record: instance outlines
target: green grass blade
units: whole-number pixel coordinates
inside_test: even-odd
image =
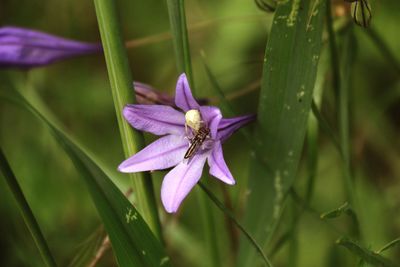
[[[319,155],[318,147],[319,135],[318,120],[311,111],[308,118],[307,134],[306,138],[307,142],[307,171],[308,179],[306,187],[305,199],[307,204],[310,203],[313,195],[315,180],[316,180],[318,165],[318,153]],[[322,98],[325,84],[327,71],[329,66],[327,58],[327,49],[324,47],[321,53],[313,95],[312,105],[315,105],[316,108],[321,106],[322,102]]]
[[[124,119],[122,115],[122,109],[126,104],[135,102],[134,90],[132,87],[132,79],[129,67],[127,53],[124,44],[119,24],[115,1],[111,0],[94,0],[97,18],[110,80],[113,98],[121,136],[126,158],[133,155],[144,147],[144,139],[141,133],[133,129]],[[133,187],[137,198],[138,209],[145,219],[154,233],[161,239],[161,231],[152,182],[150,175],[147,171],[146,173],[131,174]]]
[[[314,116],[318,121],[319,126],[328,136],[331,140],[335,147],[339,153],[342,159],[344,158],[339,140],[334,131],[328,122],[321,113],[318,108],[315,102],[313,100],[311,107]]]
[[[351,168],[350,141],[350,99],[351,83],[352,63],[354,60],[354,44],[352,31],[350,30],[344,37],[341,61],[340,66],[341,73],[340,78],[339,96],[337,106],[338,114],[339,132],[341,149],[344,163],[343,170],[345,181],[346,182],[347,196],[349,203],[357,210],[355,203],[354,182]]]
[[[398,267],[399,265],[392,262],[382,256],[371,251],[361,246],[355,242],[347,238],[339,238],[341,239],[337,240],[337,244],[345,247],[354,254],[358,256],[363,259],[366,263],[372,264],[373,266],[386,267]]]
[[[4,177],[16,201],[25,222],[43,259],[47,267],[53,267],[57,266],[55,261],[48,246],[40,228],[29,205],[17,180],[3,152],[0,146],[0,170]]]
[[[136,209],[97,164],[77,145],[62,131],[56,127],[24,98],[24,97],[14,90],[12,97],[6,96],[7,100],[12,100],[38,117],[48,126],[54,136],[70,158],[86,183],[93,201],[100,216],[111,241],[112,247],[118,263],[120,267],[131,266],[151,267],[156,266],[170,266],[170,263],[160,242],[152,232],[140,214]]]
[[[357,215],[349,203],[345,202],[344,204],[339,207],[335,209],[321,214],[320,217],[322,219],[333,219],[339,217],[343,214],[345,214],[349,216],[353,224],[352,225],[353,230],[355,234],[355,236],[359,236],[360,232],[359,221]]]
[[[195,92],[192,69],[190,51],[186,21],[184,0],[166,0],[168,9],[171,30],[173,38],[173,42],[175,53],[177,68],[179,73],[186,73],[191,86],[192,92]]]
[[[271,267],[272,267],[272,264],[268,258],[264,253],[261,247],[260,247],[255,239],[249,233],[236,219],[233,213],[224,206],[215,196],[209,189],[200,182],[198,184],[201,188],[213,202],[217,207],[229,217],[240,230],[244,235],[249,242],[255,249],[260,255],[262,258],[266,266]]]
[[[256,132],[255,141],[260,150],[264,151],[262,160],[268,163],[267,167],[261,165],[258,160],[254,159],[249,181],[249,194],[245,224],[247,229],[252,229],[252,234],[259,243],[266,244],[269,240],[280,217],[285,197],[294,180],[304,141],[308,115],[310,110],[318,62],[321,50],[323,25],[326,5],[326,1],[314,1],[312,6],[311,1],[293,0],[279,2],[274,18],[266,49],[264,64],[258,116],[258,126]],[[247,246],[243,245],[240,252],[238,266],[254,266],[254,255]]]
[[[398,238],[394,240],[385,245],[380,249],[375,253],[378,253],[379,254],[400,244],[400,238]]]

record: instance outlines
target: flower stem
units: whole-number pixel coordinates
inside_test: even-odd
[[[111,0],[94,0],[97,18],[107,66],[110,80],[112,93],[125,155],[127,157],[134,154],[144,147],[144,140],[143,135],[135,130],[123,119],[122,112],[123,107],[129,103],[135,103],[134,89],[132,87],[132,80],[131,73],[128,62],[127,54],[120,29],[115,2]],[[145,173],[131,174],[133,187],[136,194],[139,211],[155,235],[161,239],[161,230],[153,188],[152,181],[149,173]]]
[[[0,170],[3,174],[8,186],[12,192],[14,197],[21,212],[23,218],[30,232],[41,255],[47,267],[53,267],[57,266],[55,261],[47,244],[42,232],[27,201],[9,164],[0,146]]]

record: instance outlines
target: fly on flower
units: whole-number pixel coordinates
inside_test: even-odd
[[[202,146],[207,137],[209,139],[210,129],[206,125],[201,116],[200,111],[196,109],[192,109],[185,113],[185,128],[186,134],[190,143],[189,147],[187,151],[184,156],[184,159],[190,159],[196,153],[200,146]],[[193,138],[190,136],[194,136]]]
[[[161,189],[161,200],[167,212],[172,213],[177,211],[181,203],[201,177],[206,160],[210,167],[209,171],[212,176],[228,184],[233,185],[235,181],[224,160],[222,148],[222,143],[239,128],[255,119],[255,115],[250,115],[231,118],[223,118],[219,108],[211,106],[202,106],[193,98],[185,73],[179,77],[176,88],[175,104],[178,109],[165,105],[127,105],[123,111],[124,118],[136,129],[152,133],[161,137],[143,149],[120,164],[119,171],[129,173],[167,169],[173,167],[164,178]]]

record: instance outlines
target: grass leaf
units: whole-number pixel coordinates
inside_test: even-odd
[[[124,45],[119,23],[115,2],[111,0],[95,0],[96,13],[101,36],[104,53],[106,61],[117,118],[123,146],[126,158],[133,155],[143,148],[145,144],[142,133],[133,129],[124,119],[122,115],[122,111],[125,105],[131,103],[135,103],[134,87],[132,89],[132,81],[131,72],[129,68],[127,53]],[[153,187],[152,180],[148,172],[131,174],[130,175],[137,199],[138,209],[145,219],[154,233],[161,239],[161,231]]]
[[[110,239],[119,266],[139,266],[143,267],[162,266],[170,266],[170,263],[160,242],[154,235],[140,214],[136,209],[97,164],[77,145],[61,130],[55,126],[34,107],[21,95],[16,91],[12,91],[12,95],[5,95],[6,99],[11,100],[29,111],[38,117],[50,128],[51,132],[68,155],[83,178],[89,190],[92,199],[95,205]]]
[[[380,255],[360,246],[358,243],[347,238],[341,238],[335,242],[339,245],[346,247],[347,249],[361,258],[367,263],[371,264],[375,266],[386,267],[396,267],[400,266],[391,262],[387,259]]]
[[[4,177],[14,197],[21,212],[23,218],[45,263],[49,267],[53,267],[57,266],[55,261],[47,244],[43,234],[35,217],[14,174],[0,146],[0,170]]]
[[[265,53],[258,117],[258,122],[255,139],[255,143],[264,151],[262,161],[267,162],[267,166],[259,164],[260,160],[254,159],[249,181],[249,196],[245,224],[259,243],[266,244],[270,238],[280,217],[285,197],[294,180],[303,145],[312,98],[317,69],[322,43],[323,20],[326,7],[326,1],[312,1],[293,0],[289,1],[280,1],[275,14]],[[240,252],[238,266],[254,266],[254,255],[247,246],[243,245]]]
[[[400,238],[398,238],[390,242],[384,246],[375,253],[378,253],[379,254],[400,244]]]

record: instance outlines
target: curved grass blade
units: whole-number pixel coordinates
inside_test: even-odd
[[[249,233],[236,219],[233,213],[224,206],[214,195],[209,189],[200,182],[198,182],[198,184],[201,188],[214,203],[219,209],[231,219],[244,235],[248,240],[249,242],[261,256],[266,266],[271,267],[272,267],[272,263],[270,261],[264,253],[262,249],[258,244],[257,242]]]
[[[379,254],[400,244],[400,238],[398,238],[390,242],[384,246],[375,253],[378,253]]]
[[[345,203],[336,209],[321,214],[320,217],[322,219],[333,219],[339,217],[343,214],[345,214],[349,216],[353,224],[354,233],[356,237],[358,237],[360,233],[360,229],[359,222],[358,218],[355,212],[349,203],[345,202]]]
[[[55,261],[47,244],[43,234],[26,199],[20,186],[0,146],[0,170],[4,177],[15,199],[20,210],[22,216],[29,230],[40,253],[47,267],[53,267],[57,266]]]
[[[254,141],[263,153],[262,160],[268,163],[267,167],[260,164],[255,158],[252,162],[249,184],[249,194],[245,219],[246,229],[251,229],[251,233],[260,244],[265,245],[270,239],[279,220],[287,193],[294,180],[303,145],[311,103],[319,58],[321,52],[323,25],[326,6],[326,1],[289,0],[291,1],[279,1],[274,18],[265,53],[258,117],[258,123]],[[241,246],[237,267],[255,266],[255,259],[254,254],[245,243]]]
[[[367,263],[371,264],[375,266],[384,267],[399,267],[399,265],[392,262],[382,256],[362,247],[354,241],[351,240],[347,238],[343,237],[336,241],[337,244],[345,247],[353,253],[357,255],[361,258]]]
[[[132,82],[133,82],[129,68],[127,53],[123,43],[123,40],[119,25],[115,2],[111,0],[94,0],[97,18],[103,46],[115,108],[125,156],[128,157],[136,153],[144,147],[144,138],[142,133],[133,129],[124,119],[122,115],[122,111],[125,105],[135,103],[135,99],[134,90],[132,90]],[[161,230],[152,182],[149,172],[130,174],[131,180],[136,193],[138,209],[157,237],[161,239]]]
[[[105,228],[110,238],[112,247],[119,266],[123,267],[128,266],[154,267],[165,266],[171,266],[168,258],[160,242],[154,235],[140,214],[136,209],[97,164],[61,130],[55,126],[24,98],[24,97],[14,90],[11,96],[6,94],[5,98],[12,101],[26,109],[39,118],[49,128],[51,132],[70,158],[86,183],[92,199],[101,218]]]

